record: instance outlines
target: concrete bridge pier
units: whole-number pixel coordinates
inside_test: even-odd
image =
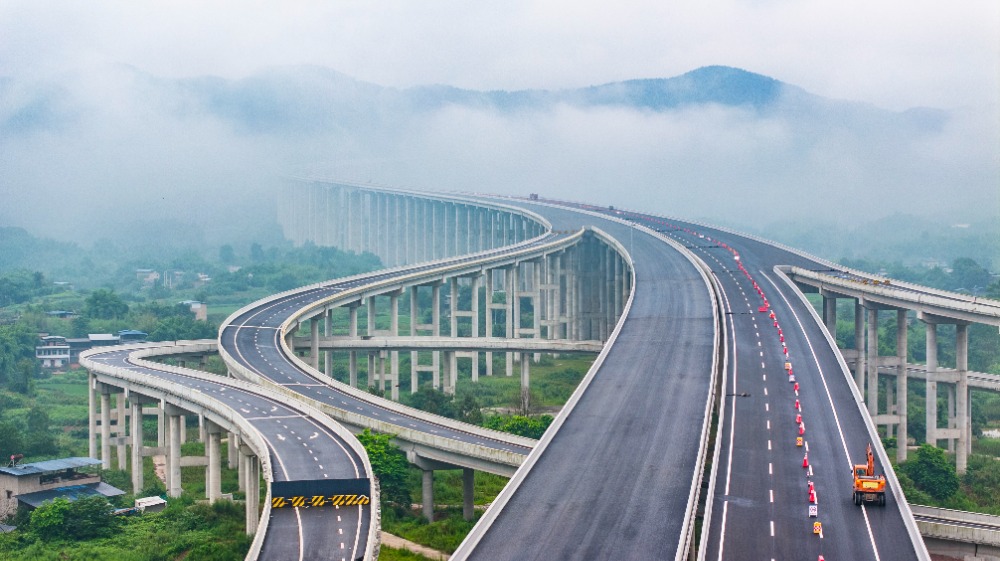
[[[897,461],[905,461],[907,457],[907,412],[908,408],[907,395],[907,309],[896,309],[897,321],[896,355],[883,357],[878,356],[878,317],[879,307],[873,306],[867,308],[867,339],[866,352],[858,354],[863,357],[867,368],[867,404],[869,413],[876,425],[885,425],[886,437],[892,437],[895,428],[897,443]],[[879,367],[895,367],[895,388],[887,385],[886,394],[886,406],[885,413],[879,412]]]
[[[352,338],[358,338],[358,308],[361,302],[353,302],[348,305],[349,309],[349,336]],[[349,382],[350,386],[356,388],[358,384],[357,375],[358,375],[357,364],[357,351],[349,351]]]
[[[159,403],[153,398],[141,395],[130,390],[128,398],[131,409],[131,425],[130,429],[131,461],[133,492],[138,496],[144,487],[143,458],[159,451],[156,447],[148,451],[144,445],[144,435],[143,418],[147,412],[142,406],[151,403]]]
[[[333,335],[332,324],[332,320],[333,308],[328,308],[324,310],[323,319],[323,335],[329,337]],[[323,354],[324,373],[328,378],[332,377],[332,351],[326,350]]]
[[[110,412],[111,406],[111,393],[117,389],[105,384],[98,384],[98,390],[100,393],[100,429],[102,469],[111,469],[111,416]]]
[[[918,318],[926,324],[927,381],[926,385],[927,421],[927,441],[935,445],[942,439],[947,439],[948,451],[954,453],[956,458],[956,471],[963,475],[967,469],[968,455],[971,451],[971,417],[968,378],[968,322],[919,312]],[[938,371],[938,352],[937,329],[938,324],[954,324],[956,329],[955,346],[956,372],[942,373]],[[938,390],[941,383],[947,383],[946,390],[948,397],[948,420],[946,428],[939,427],[937,413]]]
[[[426,458],[411,450],[407,452],[407,460],[422,470],[422,516],[429,521],[433,521],[434,509],[434,497],[433,486],[435,470],[451,470],[456,469],[460,467],[443,462]],[[474,516],[474,482],[475,470],[470,468],[462,467],[463,509],[463,519],[472,520]]]
[[[245,511],[246,531],[247,535],[254,535],[259,521],[260,479],[259,462],[252,449],[242,444],[240,448],[241,464],[241,480],[244,485],[245,497]]]
[[[115,398],[116,406],[114,441],[117,447],[116,453],[117,461],[117,469],[122,470],[127,470],[127,426],[128,422],[126,412],[126,394],[123,392],[117,394]]]
[[[205,447],[207,458],[207,465],[205,471],[205,477],[206,497],[211,503],[221,499],[221,434],[223,430],[220,426],[206,419],[204,422],[206,436]]]
[[[238,469],[239,463],[239,453],[238,449],[239,445],[239,435],[235,432],[229,432],[227,443],[227,467],[230,469]]]
[[[181,483],[181,433],[184,429],[184,419],[183,410],[172,405],[162,404],[165,411],[168,428],[168,441],[166,457],[166,483],[168,497],[180,497],[182,492]]]

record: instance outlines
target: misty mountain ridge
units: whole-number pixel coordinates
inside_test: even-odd
[[[378,126],[456,106],[505,114],[547,111],[561,105],[583,109],[618,108],[661,112],[710,105],[751,110],[760,116],[826,120],[834,116],[856,125],[865,120],[932,131],[939,129],[947,118],[946,111],[922,108],[901,112],[884,110],[868,104],[827,99],[761,74],[726,66],[705,66],[675,77],[626,80],[581,88],[556,90],[476,91],[441,85],[424,85],[401,89],[371,84],[326,68],[311,66],[270,67],[246,78],[232,80],[210,76],[180,79],[159,78],[129,67],[119,67],[126,80],[122,82],[144,98],[181,117],[209,114],[247,133],[310,133],[349,129],[358,126]],[[0,119],[0,136],[61,127],[85,110],[74,99],[73,90],[58,84],[18,84],[10,78],[0,78]]]
[[[636,79],[577,88],[479,91],[441,85],[388,88],[318,66],[275,66],[238,80],[208,76],[181,79],[155,76],[130,66],[93,67],[37,79],[0,77],[0,184],[6,205],[0,206],[0,226],[19,226],[36,235],[86,244],[128,236],[137,240],[196,235],[212,245],[275,235],[274,204],[287,174],[305,173],[421,189],[547,196],[753,227],[801,216],[815,224],[846,225],[895,213],[934,217],[950,212],[958,223],[997,215],[996,115],[986,111],[915,109],[895,112],[864,103],[825,98],[767,76],[731,67],[709,65],[672,78]]]

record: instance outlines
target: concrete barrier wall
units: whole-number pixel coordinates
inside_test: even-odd
[[[896,301],[900,307],[923,308],[934,313],[948,317],[948,311],[963,314],[963,319],[967,316],[973,316],[976,322],[1000,326],[1000,301],[948,292],[894,280],[889,284],[864,284],[854,280],[816,272],[796,267],[789,267],[790,274],[799,278],[812,280],[824,286],[843,288],[845,295],[858,294],[871,298],[878,297],[884,302]],[[862,277],[884,279],[859,271],[855,271],[840,267],[840,269]]]

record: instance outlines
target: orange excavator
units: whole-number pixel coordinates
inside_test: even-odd
[[[853,469],[854,477],[854,492],[853,496],[855,505],[860,505],[865,502],[872,503],[876,503],[880,506],[886,505],[885,490],[886,479],[883,474],[876,476],[874,472],[874,459],[871,442],[867,447],[867,464],[856,464]]]

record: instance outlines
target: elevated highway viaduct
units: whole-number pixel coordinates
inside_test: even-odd
[[[256,536],[246,559],[332,559],[340,560],[375,559],[378,555],[378,540],[377,489],[371,487],[372,470],[363,448],[351,434],[311,407],[246,383],[149,361],[155,357],[215,353],[215,340],[96,348],[81,355],[81,364],[90,371],[91,456],[95,456],[98,442],[105,468],[110,467],[112,446],[117,446],[118,468],[131,462],[135,494],[144,489],[142,458],[159,453],[166,457],[167,493],[173,497],[181,495],[181,466],[205,465],[207,500],[221,499],[221,436],[228,433],[229,463],[240,471],[240,490],[245,492],[247,533]],[[206,452],[205,457],[183,457],[181,451],[186,416],[198,416]],[[158,446],[145,446],[142,418],[147,414],[158,417]],[[262,478],[265,483],[263,513],[259,515]],[[112,398],[117,404],[112,416]]]
[[[656,556],[686,556],[691,550],[691,535],[688,532],[688,523],[693,516],[688,515],[694,511],[692,505],[697,503],[698,490],[700,488],[700,468],[691,469],[691,466],[700,466],[704,458],[704,448],[697,443],[704,442],[704,434],[699,433],[690,441],[685,442],[684,429],[673,430],[670,439],[665,439],[662,445],[644,448],[660,451],[671,460],[680,457],[690,459],[691,463],[685,467],[683,461],[678,462],[679,469],[666,468],[674,482],[683,478],[682,473],[692,473],[691,481],[686,487],[687,500],[682,506],[663,510],[663,516],[654,517],[660,525],[660,539],[640,539],[643,544],[656,544],[652,546],[655,549],[642,550],[642,546],[634,546],[630,540],[616,541],[615,535],[633,535],[636,528],[644,524],[635,519],[620,515],[623,509],[628,512],[631,507],[639,510],[650,502],[647,496],[626,502],[626,506],[618,506],[614,523],[607,525],[611,537],[595,537],[595,533],[585,529],[595,527],[595,520],[603,520],[601,512],[595,509],[593,503],[584,501],[592,509],[576,519],[571,514],[573,510],[545,510],[549,514],[543,522],[528,522],[518,527],[519,522],[514,519],[528,511],[526,508],[519,508],[519,497],[529,497],[524,504],[536,509],[540,498],[544,498],[546,489],[559,488],[555,481],[572,481],[580,467],[589,465],[601,466],[594,471],[605,475],[616,472],[600,463],[588,463],[593,460],[593,453],[583,460],[565,462],[574,468],[566,471],[554,467],[551,473],[560,475],[546,479],[547,469],[543,465],[560,463],[556,458],[559,455],[546,452],[549,446],[559,446],[563,438],[558,435],[574,433],[574,430],[560,430],[552,432],[551,442],[542,442],[515,477],[508,491],[500,498],[457,554],[458,559],[464,556],[474,557],[482,554],[491,558],[499,555],[515,557],[525,555],[524,548],[516,544],[522,538],[516,536],[529,536],[529,542],[546,544],[546,548],[540,548],[527,554],[542,557],[574,551],[601,556],[611,550],[602,548],[611,546],[616,555],[627,558],[648,556],[652,550]],[[716,264],[706,257],[702,259],[693,259],[688,255],[682,259],[690,264],[688,271],[695,271],[701,279],[701,287],[691,291],[690,287],[696,283],[681,281],[678,286],[688,285],[686,290],[677,290],[667,298],[676,297],[692,305],[700,299],[694,292],[702,292],[709,302],[707,309],[729,311],[727,322],[717,321],[710,330],[712,335],[706,336],[705,331],[695,335],[701,341],[712,338],[711,350],[725,349],[722,358],[709,352],[701,355],[700,362],[705,376],[695,376],[706,383],[700,389],[690,390],[692,386],[681,385],[681,394],[686,398],[685,404],[695,402],[712,407],[712,397],[715,393],[711,383],[720,364],[732,364],[726,371],[726,383],[738,379],[733,369],[741,358],[743,362],[750,360],[750,354],[756,353],[755,359],[765,359],[761,370],[767,370],[767,360],[776,366],[777,372],[782,373],[782,353],[793,343],[800,344],[805,356],[804,349],[809,348],[811,354],[817,345],[825,344],[831,356],[814,358],[815,367],[806,364],[808,357],[804,357],[803,364],[797,368],[805,368],[808,376],[810,371],[820,372],[829,370],[840,374],[842,377],[843,361],[835,352],[835,346],[825,337],[821,322],[809,319],[811,308],[796,290],[775,283],[789,284],[772,269],[776,264],[814,266],[817,261],[800,254],[773,247],[758,240],[735,236],[736,241],[728,249],[754,257],[753,253],[760,251],[760,260],[745,258],[744,263],[748,263],[749,267],[725,265],[720,261]],[[813,444],[814,449],[818,441],[821,445],[821,451],[811,454],[818,457],[819,464],[813,467],[829,466],[829,474],[817,471],[811,477],[814,478],[813,487],[819,490],[819,495],[826,496],[827,489],[844,488],[851,486],[848,475],[852,452],[849,451],[855,444],[853,440],[864,441],[857,443],[859,454],[869,439],[875,442],[881,465],[886,466],[892,497],[889,507],[880,511],[886,515],[878,517],[861,509],[860,516],[851,516],[832,499],[829,504],[824,502],[823,511],[829,532],[845,532],[842,535],[869,535],[868,543],[855,539],[846,546],[830,546],[832,554],[843,553],[857,558],[894,558],[893,555],[898,555],[900,558],[926,558],[926,551],[922,548],[913,520],[906,508],[870,421],[857,404],[861,401],[856,399],[856,390],[850,385],[825,384],[826,404],[812,402],[812,400],[819,400],[819,395],[802,398],[800,404],[816,411],[812,413],[811,430],[821,435],[828,430],[863,436],[848,439],[846,436],[839,439],[839,451],[831,445],[835,442],[828,433],[829,442],[823,442],[822,436],[812,436],[813,440],[806,440],[805,445]],[[579,209],[559,209],[544,205],[533,206],[529,202],[519,202],[516,205],[532,209],[549,223],[552,230],[570,231],[582,224],[596,224],[622,245],[635,261],[635,287],[631,295],[633,300],[638,297],[639,278],[648,283],[651,279],[645,277],[638,268],[669,262],[669,258],[653,253],[637,258],[642,245],[650,243],[650,240],[666,248],[669,238],[667,234],[669,230],[677,230],[669,233],[680,235],[682,232],[689,237],[680,236],[681,246],[675,244],[674,249],[668,251],[677,252],[679,248],[682,255],[687,244],[689,249],[701,254],[704,250],[697,248],[704,235],[690,229],[666,227],[658,228],[665,231],[660,233],[622,221],[622,216],[595,216],[594,214],[581,213]],[[803,491],[796,489],[797,486],[806,487],[808,481],[801,475],[799,481],[779,477],[779,485],[773,491],[769,487],[767,501],[755,503],[754,499],[745,500],[738,496],[717,501],[713,498],[706,505],[706,516],[713,522],[723,516],[713,517],[710,512],[717,505],[735,520],[751,521],[751,530],[756,530],[752,525],[766,519],[767,523],[761,528],[759,536],[767,536],[763,541],[749,541],[754,551],[767,551],[767,547],[778,548],[773,551],[799,551],[796,544],[800,543],[829,544],[838,541],[825,538],[811,538],[811,522],[806,515],[807,503],[800,505],[798,513],[772,517],[760,515],[764,512],[771,516],[771,511],[767,509],[779,508],[765,506],[772,503],[772,497],[786,495],[788,498]],[[795,312],[795,322],[792,326],[796,331],[807,333],[809,329],[816,330],[814,337],[822,335],[825,338],[819,342],[805,335],[778,335],[787,339],[786,347],[776,347],[777,350],[768,350],[761,339],[759,349],[745,349],[741,345],[742,338],[730,337],[727,332],[736,332],[749,329],[750,325],[738,326],[733,321],[736,313],[731,304],[722,304],[723,301],[730,301],[730,294],[721,288],[721,282],[732,282],[730,289],[734,298],[742,282],[756,290],[763,286],[787,299],[786,303],[768,304],[767,320],[771,311],[782,311],[788,318]],[[618,344],[606,346],[604,358],[599,358],[597,367],[588,375],[588,383],[583,386],[588,389],[579,393],[579,396],[561,417],[562,421],[556,421],[560,428],[572,422],[573,416],[578,414],[573,411],[582,402],[589,403],[591,398],[598,404],[592,411],[604,408],[614,399],[610,397],[592,397],[614,392],[595,392],[590,385],[606,378],[598,372],[607,364],[606,360],[613,360]],[[655,359],[651,363],[642,363],[637,367],[622,369],[625,373],[614,388],[619,390],[622,381],[642,374],[636,374],[654,371],[671,360],[677,360],[679,352]],[[573,486],[572,493],[560,487],[561,494],[545,503],[550,509],[560,509],[572,504],[581,504],[572,500],[564,500],[576,493],[587,496],[586,491]],[[699,426],[699,420],[708,419],[708,408],[699,415],[689,409],[680,417],[687,421],[686,427]],[[765,427],[757,432],[757,446],[749,446],[752,449],[767,449],[769,439],[763,438],[772,426],[767,418],[761,424]],[[677,343],[677,334],[681,332],[692,333],[678,324],[665,331],[670,336],[662,340],[661,348],[668,348],[670,343]],[[675,319],[686,314],[672,310],[666,301],[655,306],[641,306],[642,314],[668,309]],[[730,476],[718,476],[718,466],[728,465],[728,455],[713,462],[716,476],[710,488],[710,494],[716,494],[718,481]],[[736,427],[728,430],[739,431],[741,426],[749,426],[766,416],[748,410],[747,423],[730,422],[730,427]],[[590,431],[582,431],[588,441],[605,442],[600,439],[602,433],[610,432],[594,427]],[[628,313],[623,316],[625,319],[618,323],[618,331],[608,340],[613,341],[625,331],[630,317]],[[744,276],[743,280],[719,280],[723,272],[737,271]],[[643,486],[657,483],[651,483],[655,478],[641,473],[638,477],[630,477],[629,481],[643,481]],[[521,491],[531,485],[528,480],[544,481],[546,483],[535,488],[539,493]],[[657,221],[666,224],[661,218],[645,217],[649,227],[657,228]],[[695,363],[684,365],[679,368],[687,373],[700,369]],[[736,467],[732,470],[752,477],[756,475],[753,470]],[[730,513],[727,504],[750,507],[741,513],[736,508]],[[682,348],[686,351],[697,348],[697,344],[689,345],[685,342],[674,349]],[[559,512],[568,522],[565,525],[559,525],[558,518],[551,513]],[[661,502],[670,492],[649,494]],[[697,351],[685,353],[685,357],[699,361]],[[309,351],[311,357],[318,354],[318,337],[313,337],[316,352]],[[774,476],[773,460],[766,468],[768,476]],[[320,190],[332,187],[321,182],[313,185]],[[631,351],[633,361],[642,352],[637,348]],[[707,271],[701,262],[704,261],[714,274],[702,276]],[[634,465],[651,465],[653,462],[635,460]],[[657,277],[666,272],[654,269],[651,277]],[[661,296],[673,291],[673,285],[659,293]],[[740,407],[734,402],[728,404],[735,413]],[[311,370],[318,370],[318,356],[312,359],[315,363]],[[596,424],[607,425],[611,421],[606,417]],[[881,538],[883,545],[878,545],[882,533],[892,536],[891,538]],[[831,466],[837,465],[843,466],[838,474]],[[355,188],[336,184],[333,189]],[[664,376],[661,380],[674,381],[674,376]],[[751,485],[770,487],[770,484],[750,483]],[[724,544],[725,538],[717,537],[717,543]],[[795,528],[803,528],[805,531],[800,536]],[[651,384],[651,380],[640,381],[639,384]],[[847,412],[838,414],[838,411],[846,406]],[[776,452],[773,440],[770,444],[772,452]],[[731,546],[729,556],[741,550],[734,550]],[[729,251],[729,256],[735,262],[735,254]],[[762,312],[747,310],[746,315]],[[687,316],[699,317],[698,313],[688,313]],[[765,404],[765,412],[769,412],[770,404]],[[881,530],[871,531],[868,529],[878,526]],[[573,533],[576,529],[585,533],[583,535]],[[846,480],[848,483],[839,486],[840,480]],[[683,408],[673,408],[673,411],[685,411]],[[600,446],[592,445],[591,449],[602,449]],[[725,548],[717,546],[720,555]],[[758,280],[766,280],[768,284],[758,283]],[[738,394],[751,394],[751,392],[733,392]],[[708,245],[720,245],[716,240]],[[613,525],[625,520],[625,525]],[[708,543],[702,549],[703,552],[708,550]],[[708,239],[722,239],[717,235]],[[845,490],[847,501],[851,495]],[[666,273],[663,278],[673,278]],[[633,222],[639,217],[631,216]],[[644,407],[644,411],[650,411],[649,407]],[[830,491],[831,498],[836,491]],[[761,375],[762,382],[765,378],[763,373]],[[563,539],[558,536],[571,536]],[[805,325],[811,321],[811,327]],[[687,326],[698,322],[689,322]],[[678,378],[683,379],[684,372]],[[678,490],[674,489],[674,494],[678,494]],[[638,547],[639,549],[629,549],[630,547]],[[672,270],[679,270],[673,265]],[[766,388],[773,393],[773,388]],[[728,400],[721,400],[724,405]],[[296,317],[303,315],[297,312]],[[729,237],[731,233],[723,233]],[[748,334],[747,339],[753,341]],[[875,524],[870,519],[875,518]],[[711,532],[702,535],[709,536]],[[615,409],[616,413],[622,408]],[[798,473],[807,474],[809,471]],[[795,324],[803,322],[801,326]],[[729,418],[736,418],[735,414]],[[676,522],[676,526],[669,525]]]

